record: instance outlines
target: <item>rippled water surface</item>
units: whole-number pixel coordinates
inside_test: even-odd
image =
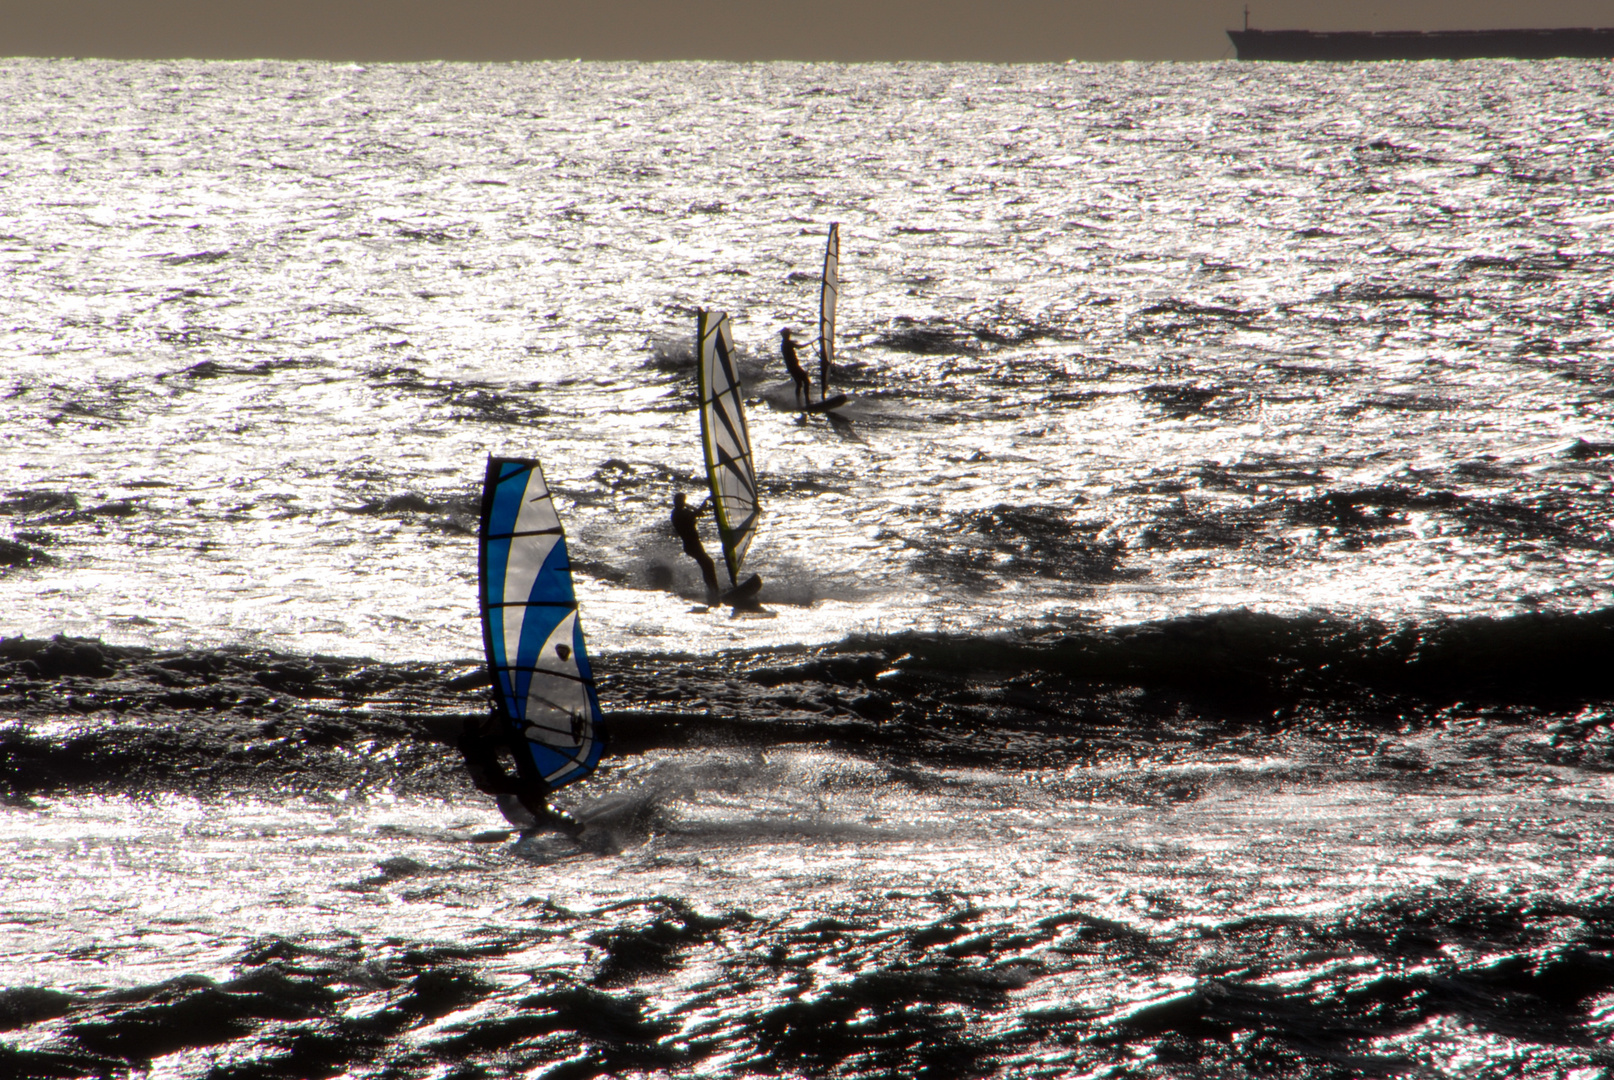
[[[430,1076],[475,1062],[500,1076],[571,1061],[575,1074],[998,1075],[1177,1075],[1176,1068],[1362,1075],[1600,1075],[1602,1020],[1565,1040],[1551,981],[1606,987],[1610,917],[1590,899],[1607,893],[1607,780],[1414,796],[1362,785],[1269,788],[1295,762],[1269,761],[1175,813],[1077,795],[1087,777],[1040,773],[994,780],[910,768],[897,776],[852,759],[800,753],[702,754],[660,761],[583,811],[590,826],[633,844],[627,853],[579,855],[555,840],[497,844],[496,813],[460,813],[444,821],[441,803],[237,803],[68,801],[0,817],[8,864],[7,933],[0,982],[76,988],[85,1002],[0,1000],[38,1019],[11,1042],[34,1067],[65,1045],[151,1061],[152,1076],[325,1075],[337,1059],[367,1075]],[[653,837],[627,835],[650,799],[658,816]]]
[[[0,988],[0,1075],[250,1078],[551,1076],[1606,1077],[1614,1067],[1614,852],[1606,840],[1614,750],[1614,268],[1609,65],[1592,63],[958,66],[128,64],[0,60]],[[512,838],[444,743],[484,693],[462,678],[481,647],[474,603],[477,488],[487,452],[540,456],[562,512],[615,751],[596,776],[561,793],[583,836]],[[760,615],[703,610],[699,576],[666,527],[671,495],[703,491],[690,347],[700,307],[735,317],[766,514],[747,565],[766,579]],[[841,222],[841,421],[797,417],[776,348],[779,327],[812,328],[825,228]]]
[[[1231,606],[1414,614],[1596,607],[1608,602],[1610,193],[1605,65],[1489,63],[1270,68],[1245,65],[935,67],[563,65],[379,67],[9,61],[2,67],[5,439],[0,484],[15,541],[55,562],[0,584],[7,629],[177,643],[205,640],[400,658],[476,654],[470,513],[485,451],[537,454],[562,494],[592,640],[604,650],[835,640],[851,629],[1002,626],[1075,616],[1115,623]],[[768,515],[752,555],[778,618],[738,624],[687,611],[699,581],[664,526],[672,491],[701,489],[689,346],[700,306],[727,309],[754,364],[751,422]],[[774,344],[779,326],[813,324],[823,232],[841,221],[845,426],[794,422]]]

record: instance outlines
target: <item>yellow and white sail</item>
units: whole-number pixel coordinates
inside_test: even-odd
[[[704,311],[699,314],[697,347],[701,434],[714,511],[731,584],[735,584],[761,515],[750,440],[743,408],[743,389],[738,375],[730,323],[725,313]]]

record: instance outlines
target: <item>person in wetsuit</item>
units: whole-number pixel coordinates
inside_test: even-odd
[[[679,492],[674,495],[674,504],[671,514],[672,527],[682,542],[684,552],[693,558],[700,566],[706,587],[709,603],[716,603],[720,592],[715,565],[711,557],[706,553],[698,533],[697,522],[699,515],[705,511],[710,503],[709,499],[698,508],[689,508],[684,493]]]
[[[810,401],[811,378],[802,366],[796,350],[796,344],[792,339],[789,327],[780,330],[781,341],[780,346],[785,365],[795,384],[795,392],[798,405],[804,412]]]
[[[491,710],[486,716],[467,720],[457,742],[471,780],[478,790],[493,796],[502,814],[525,833],[552,827],[575,837],[582,826],[567,814],[549,807],[547,801],[550,789],[538,772],[523,738],[509,722]],[[515,764],[515,776],[509,773],[501,760],[501,752],[509,753]]]

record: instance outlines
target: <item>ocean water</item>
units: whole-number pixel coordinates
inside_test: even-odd
[[[981,1075],[1606,1075],[1614,994],[1607,813],[1614,745],[1614,268],[1609,65],[1582,61],[1321,65],[344,65],[0,61],[0,745],[1,813],[0,1066],[28,1076]],[[487,453],[539,456],[557,497],[617,755],[562,799],[585,825],[585,843],[510,838],[442,743],[445,718],[481,705],[447,683],[477,662],[475,503]],[[671,495],[703,493],[691,347],[699,308],[734,317],[765,514],[746,566],[764,577],[762,616],[703,609],[699,576],[666,525]],[[797,416],[775,343],[781,326],[812,331],[826,227],[841,223],[840,422]]]

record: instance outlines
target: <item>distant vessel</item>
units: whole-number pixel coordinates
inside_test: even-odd
[[[1361,61],[1500,58],[1529,59],[1575,58],[1594,59],[1614,58],[1614,28],[1531,29],[1452,31],[1325,32],[1302,30],[1251,30],[1246,9],[1244,30],[1227,30],[1241,60],[1292,61]]]

